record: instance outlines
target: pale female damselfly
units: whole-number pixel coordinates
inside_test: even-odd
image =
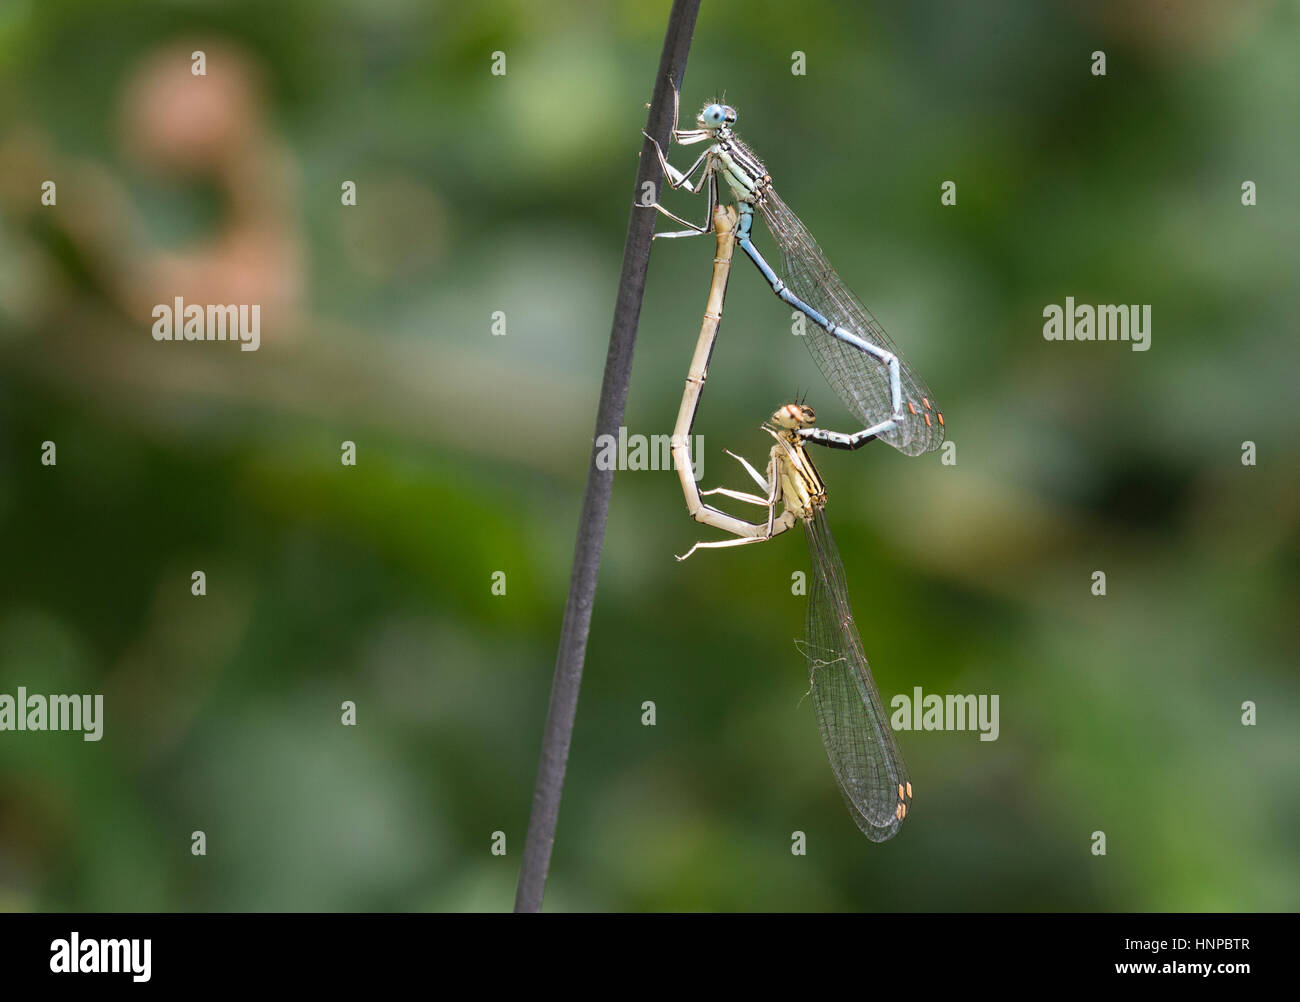
[[[734,539],[697,543],[680,560],[703,548],[721,548],[762,541],[803,524],[812,563],[812,578],[802,650],[808,662],[809,688],[826,752],[839,788],[856,824],[872,841],[885,841],[894,835],[907,815],[912,795],[911,784],[854,624],[841,561],[825,516],[826,490],[805,443],[830,444],[825,438],[807,434],[816,430],[813,409],[797,401],[776,411],[764,428],[774,439],[765,477],[743,458],[732,453],[764,491],[762,496],[721,488],[699,492],[687,448],[719,328],[736,236],[737,212],[715,204],[713,218],[717,246],[709,297],[672,439],[672,453],[692,519],[730,533]],[[701,495],[720,495],[767,508],[766,520],[750,523],[704,503]]]
[[[736,533],[735,522],[744,527],[735,539],[697,543],[680,560],[700,549],[725,547],[766,540],[801,523],[813,565],[802,650],[807,660],[809,691],[830,765],[849,812],[861,831],[874,842],[885,841],[897,833],[909,810],[913,791],[906,766],[873,678],[853,618],[842,563],[825,514],[826,490],[800,433],[815,427],[814,409],[800,402],[789,403],[779,408],[762,428],[775,440],[764,477],[740,456],[736,457],[763,490],[763,496],[720,488],[701,493],[721,495],[767,508],[768,516],[763,523],[747,523],[702,505],[693,515],[697,521]]]

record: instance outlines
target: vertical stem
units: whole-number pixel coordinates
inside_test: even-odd
[[[653,148],[647,139],[642,149],[595,426],[595,434],[579,524],[569,593],[565,609],[514,911],[537,912],[541,906],[552,851],[585,654],[614,472],[600,469],[596,463],[598,445],[604,435],[616,436],[623,419],[650,250],[657,213],[641,206],[644,183],[651,182],[658,197],[662,175]],[[667,148],[673,108],[671,81],[680,88],[700,0],[674,0],[671,10],[645,131]]]

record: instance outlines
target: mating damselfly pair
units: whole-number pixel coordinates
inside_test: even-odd
[[[842,563],[825,515],[826,488],[806,448],[807,443],[852,450],[878,438],[913,456],[936,449],[943,440],[944,422],[931,394],[872,315],[844,285],[798,217],[776,195],[765,167],[731,130],[737,114],[729,105],[706,104],[693,131],[677,129],[677,94],[674,89],[673,138],[683,146],[709,141],[711,145],[685,173],[673,168],[656,142],[655,149],[670,186],[708,195],[708,217],[704,226],[693,225],[654,202],[655,209],[689,228],[655,237],[680,237],[714,232],[718,243],[709,298],[672,439],[674,459],[691,518],[732,534],[732,539],[697,543],[681,560],[702,548],[722,548],[763,541],[802,523],[814,568],[802,650],[808,663],[810,692],[824,745],[838,785],[856,825],[873,841],[886,841],[897,832],[911,804],[912,787],[854,624]],[[722,488],[699,492],[686,448],[699,405],[720,322],[733,249],[738,243],[779,297],[815,323],[808,347],[828,381],[865,427],[848,435],[816,428],[814,410],[799,400],[779,407],[762,427],[773,439],[765,476],[737,454],[731,453],[764,492],[760,495]],[[777,274],[753,243],[751,233],[755,208],[781,248],[782,272]],[[766,508],[763,522],[747,522],[703,502],[704,495],[717,495]],[[719,200],[719,177],[736,198],[737,208],[725,208]]]

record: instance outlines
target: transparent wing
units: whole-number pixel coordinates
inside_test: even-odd
[[[778,244],[782,256],[783,278],[790,290],[832,322],[899,357],[905,422],[880,438],[908,455],[918,455],[938,448],[945,435],[938,408],[927,385],[912,368],[873,315],[842,282],[816,242],[794,212],[769,188],[756,208]],[[835,338],[813,323],[806,339],[811,352],[833,390],[867,428],[889,419],[893,415],[888,369],[879,360]]]
[[[871,841],[882,842],[895,835],[910,808],[911,788],[907,770],[870,671],[851,613],[841,561],[822,509],[804,524],[813,566],[813,584],[808,607],[804,653],[808,660],[810,691],[823,742],[838,785],[855,823]]]

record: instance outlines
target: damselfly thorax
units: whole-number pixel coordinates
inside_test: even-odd
[[[827,498],[825,485],[797,430],[810,426],[816,418],[811,408],[798,404],[788,404],[781,407],[763,427],[777,441],[770,453],[768,476],[769,482],[778,485],[780,501],[785,509],[801,519],[809,519],[819,509],[825,506]]]
[[[771,186],[771,178],[765,167],[740,139],[728,130],[725,137],[719,136],[713,147],[713,154],[717,165],[715,169],[731,189],[738,200],[753,205],[761,203]]]

